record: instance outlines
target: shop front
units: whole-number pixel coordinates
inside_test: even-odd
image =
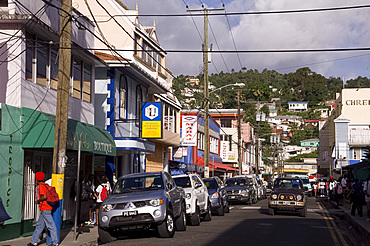
[[[51,178],[52,171],[55,125],[55,116],[26,108],[15,108],[1,103],[1,108],[0,153],[7,160],[5,165],[0,165],[0,175],[7,175],[8,179],[0,179],[0,187],[7,187],[8,192],[0,191],[0,196],[5,203],[5,208],[13,219],[6,222],[6,228],[0,234],[0,241],[23,236],[29,235],[33,232],[38,210],[34,203],[35,191],[35,173],[39,171],[45,172],[45,179]],[[111,173],[116,152],[116,147],[112,136],[104,129],[91,125],[69,119],[67,129],[67,148],[65,162],[63,197],[63,221],[67,222],[74,219],[75,202],[72,195],[78,171],[83,178],[90,174],[95,174],[97,177]],[[81,143],[80,170],[77,171],[78,158],[78,146],[80,141]]]

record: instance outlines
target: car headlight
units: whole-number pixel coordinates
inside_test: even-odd
[[[163,204],[163,199],[151,199],[153,200],[149,200],[149,205],[154,206],[158,206],[162,204]]]
[[[191,197],[191,193],[186,193],[186,199],[190,199]]]
[[[271,197],[272,199],[276,200],[278,196],[276,195],[278,194],[272,194]]]
[[[302,200],[302,195],[297,195],[297,199],[298,201]]]
[[[214,192],[216,193],[212,194],[211,199],[217,199],[219,196],[218,192]]]
[[[108,212],[112,210],[113,209],[113,205],[111,204],[106,204],[101,206],[101,211],[106,212]]]

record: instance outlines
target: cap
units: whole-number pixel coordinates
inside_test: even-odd
[[[36,180],[41,181],[43,181],[45,177],[45,176],[43,172],[37,172],[35,175]]]

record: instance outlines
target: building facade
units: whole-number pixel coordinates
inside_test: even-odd
[[[53,6],[39,0],[31,1],[19,0],[17,1],[8,1],[7,6],[0,6],[0,38],[1,42],[0,65],[0,155],[5,157],[4,165],[0,165],[0,176],[5,178],[0,178],[0,196],[4,202],[5,208],[13,219],[5,222],[6,226],[0,234],[0,241],[26,235],[30,235],[34,229],[33,225],[38,218],[38,209],[34,203],[35,195],[35,173],[42,170],[48,180],[52,173],[53,154],[55,130],[55,115],[57,102],[59,31],[59,14],[60,2],[55,1]],[[73,15],[78,21],[72,22],[72,41],[71,78],[69,102],[67,136],[67,150],[64,158],[65,168],[63,193],[59,194],[63,205],[61,212],[64,220],[72,220],[75,206],[74,198],[69,197],[77,176],[78,142],[81,141],[81,175],[92,173],[99,175],[104,175],[106,166],[112,165],[116,153],[114,141],[110,134],[103,128],[95,126],[94,111],[95,96],[94,91],[95,66],[100,66],[105,63],[87,49],[94,46],[93,42],[94,24],[73,9]]]
[[[102,48],[102,52],[95,51],[95,54],[107,63],[109,67],[96,67],[96,96],[100,99],[95,102],[95,116],[97,125],[107,128],[115,140],[117,151],[116,163],[115,167],[117,175],[132,173],[167,169],[171,148],[180,144],[179,117],[180,104],[171,92],[172,74],[166,67],[166,53],[159,43],[156,33],[156,26],[144,26],[139,22],[138,13],[138,7],[134,10],[130,10],[120,0],[103,0],[98,2],[77,0],[79,11],[89,17],[91,21],[95,21],[97,35],[101,38],[95,38],[95,47]],[[142,115],[145,105],[152,102],[162,102],[163,135],[159,138],[142,138]],[[104,21],[108,15],[115,16],[109,21]]]
[[[328,120],[320,131],[320,139],[318,163],[319,173],[330,176],[334,173],[339,173],[342,168],[346,166],[355,164],[360,162],[364,153],[364,148],[370,145],[370,132],[369,128],[370,120],[370,99],[369,97],[370,89],[366,88],[359,88],[357,89],[343,89],[340,95],[337,97],[335,106]]]

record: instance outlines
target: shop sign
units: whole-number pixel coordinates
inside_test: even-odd
[[[228,160],[229,148],[229,141],[221,141],[221,155],[222,161],[226,161]]]
[[[181,145],[184,146],[196,146],[197,144],[197,120],[197,116],[182,116],[182,137]]]
[[[162,134],[163,130],[162,129],[162,105],[159,101],[158,103],[143,103],[142,108],[142,138],[147,138],[155,139],[153,138],[159,139],[163,137]]]

